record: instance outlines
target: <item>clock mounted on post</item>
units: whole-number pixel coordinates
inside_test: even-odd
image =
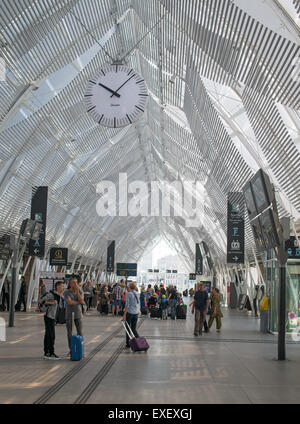
[[[97,75],[89,79],[84,97],[85,102],[87,107],[87,111],[96,122],[104,126],[114,128],[124,127],[131,124],[139,119],[146,107],[148,98],[148,92],[146,84],[143,78],[133,69],[128,66],[117,64],[107,65],[102,67]]]

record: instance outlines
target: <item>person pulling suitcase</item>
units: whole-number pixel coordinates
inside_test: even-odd
[[[127,325],[131,330],[135,337],[135,338],[139,338],[139,335],[136,329],[137,324],[138,320],[139,308],[139,296],[135,282],[131,282],[129,285],[126,300],[122,321],[126,321]],[[130,348],[130,337],[126,331],[126,348]]]

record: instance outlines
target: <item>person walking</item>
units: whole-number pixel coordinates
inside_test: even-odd
[[[217,332],[220,332],[222,324],[221,318],[223,317],[222,310],[221,312],[220,298],[219,289],[215,287],[212,291],[211,304],[211,312],[208,324],[209,329],[210,329],[213,323],[214,319],[216,319],[216,326]]]
[[[117,317],[118,316],[120,307],[122,306],[122,290],[118,281],[114,287],[112,294],[113,294],[113,302],[112,315],[113,317],[115,313]],[[122,279],[121,282],[123,281]]]
[[[168,300],[168,304],[170,307],[170,309],[171,319],[175,320],[176,314],[177,298],[177,294],[176,287],[171,286],[170,288]]]
[[[94,289],[93,289],[91,281],[89,280],[84,286],[83,290],[84,292],[84,301],[86,305],[87,309],[86,310],[88,311],[90,309],[91,305],[92,298],[94,294]]]
[[[18,297],[18,304],[20,308],[21,311],[21,307],[23,303],[23,311],[21,312],[26,312],[26,281],[24,276],[22,276],[21,279],[21,284]]]
[[[194,301],[190,304],[193,305],[192,313],[195,313],[195,318],[194,335],[196,336],[201,335],[202,337],[202,330],[206,317],[208,310],[209,303],[208,294],[203,283],[198,283],[197,286],[197,290],[194,297]]]
[[[6,302],[7,310],[8,312],[9,310],[9,297],[10,283],[6,277],[5,280],[3,284],[2,291],[2,310],[5,311],[5,304]]]
[[[41,297],[41,305],[47,307],[44,317],[45,330],[44,341],[44,359],[56,360],[60,359],[55,353],[54,349],[55,339],[55,327],[57,314],[59,305],[63,297],[64,288],[64,284],[61,280],[55,283],[55,290],[48,293]]]
[[[69,349],[69,357],[71,354],[71,348],[72,326],[73,320],[72,315],[74,312],[74,320],[77,332],[77,334],[83,337],[82,324],[82,319],[83,317],[82,312],[82,308],[85,304],[82,291],[81,292],[76,276],[70,279],[69,289],[65,291],[64,296],[66,303],[66,322],[67,334]]]
[[[138,322],[139,306],[139,296],[135,281],[129,284],[128,290],[124,312],[122,320],[126,322],[131,329],[135,337],[139,337],[136,327]],[[130,348],[129,341],[129,337],[126,331],[126,348]]]

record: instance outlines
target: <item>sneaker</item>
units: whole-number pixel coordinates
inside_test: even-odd
[[[221,330],[215,330],[219,333],[220,333]]]
[[[50,357],[50,353],[46,353],[48,354],[44,354],[44,358],[47,359],[51,358]]]
[[[49,359],[52,360],[60,360],[61,358],[54,353],[51,355],[49,355]]]

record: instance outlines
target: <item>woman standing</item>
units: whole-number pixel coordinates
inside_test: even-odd
[[[139,337],[136,327],[137,326],[139,310],[139,296],[135,282],[131,282],[129,285],[127,294],[126,298],[126,302],[123,316],[122,320],[127,322],[127,324],[131,329],[135,337]],[[129,341],[129,337],[126,332],[126,348],[130,348]]]
[[[212,325],[215,318],[216,320],[216,326],[217,332],[221,332],[220,331],[222,324],[221,318],[223,317],[220,304],[220,298],[219,289],[215,287],[212,291],[211,302],[211,311],[208,326],[210,329]]]

